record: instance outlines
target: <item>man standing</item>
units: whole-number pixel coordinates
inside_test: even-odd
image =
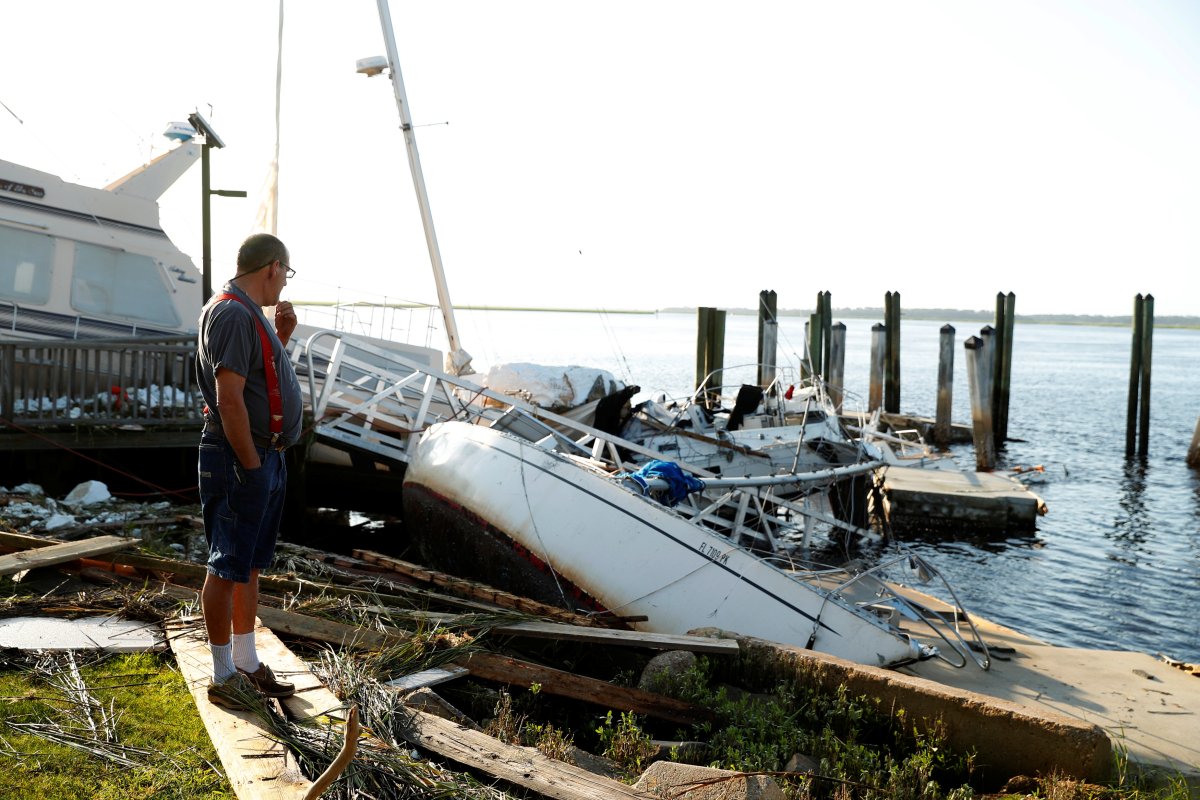
[[[252,234],[238,250],[236,276],[201,310],[196,375],[206,404],[205,423],[199,448],[199,486],[209,557],[201,604],[213,659],[213,677],[208,689],[209,701],[229,708],[246,708],[260,694],[283,698],[295,692],[293,684],[277,680],[270,667],[259,661],[254,640],[254,627],[258,598],[258,575],[272,561],[284,502],[286,475],[283,450],[298,440],[302,423],[302,396],[285,347],[298,322],[292,304],[279,298],[293,272],[287,247],[271,234]],[[260,308],[275,306],[273,329]]]

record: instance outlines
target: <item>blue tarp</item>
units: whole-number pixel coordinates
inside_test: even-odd
[[[691,493],[701,491],[705,488],[704,482],[683,471],[675,462],[655,460],[648,463],[634,473],[625,473],[618,477],[630,479],[640,487],[644,496],[649,493],[648,479],[662,479],[668,482],[666,505],[673,507],[683,500]]]

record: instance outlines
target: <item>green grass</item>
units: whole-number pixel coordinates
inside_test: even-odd
[[[0,703],[5,704],[0,723],[0,796],[9,800],[75,800],[79,798],[110,800],[234,798],[225,776],[218,772],[219,762],[184,682],[169,655],[139,653],[102,658],[79,655],[79,659],[94,658],[81,666],[80,673],[89,691],[102,708],[115,711],[117,740],[136,766],[126,766],[49,740],[41,735],[14,731],[12,724],[53,722],[67,728],[75,724],[70,717],[72,708],[63,691],[44,675],[36,675],[17,659],[6,660],[0,675]]]

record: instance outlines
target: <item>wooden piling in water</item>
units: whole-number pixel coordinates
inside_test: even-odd
[[[696,386],[698,391],[704,389],[702,399],[706,407],[715,407],[720,401],[721,372],[723,363],[726,312],[721,309],[702,307],[698,309],[697,357],[696,368]]]
[[[812,380],[819,376],[822,368],[820,357],[823,349],[821,342],[821,335],[823,328],[820,319],[819,311],[811,313],[806,329],[807,351],[807,357],[802,364],[802,377]]]
[[[832,370],[831,358],[833,326],[831,304],[831,292],[825,291],[819,293],[818,298],[820,305],[820,310],[822,330],[821,375],[828,380],[828,373]]]
[[[985,340],[980,337],[970,337],[964,343],[966,355],[966,365],[972,412],[972,423],[973,437],[976,460],[976,471],[983,472],[991,471],[995,465],[995,454],[993,426],[991,415],[991,372],[987,368],[988,356],[985,350]]]
[[[776,357],[777,328],[777,293],[772,290],[765,290],[759,292],[758,317],[757,361],[758,367],[758,383],[760,387],[767,387],[774,379]],[[771,324],[776,324],[775,332],[776,336],[768,345],[766,339],[766,327]],[[766,376],[766,364],[770,364],[770,378]]]
[[[875,323],[871,330],[869,391],[868,404],[868,414],[882,408],[884,369],[886,354],[886,326],[881,323]]]
[[[1146,459],[1148,452],[1150,417],[1151,376],[1154,306],[1154,296],[1137,294],[1135,298],[1132,325],[1131,356],[1127,408],[1126,443],[1125,458],[1134,458],[1135,450],[1139,459]]]
[[[1138,401],[1141,369],[1143,296],[1139,293],[1135,296],[1132,317],[1132,329],[1131,356],[1127,400],[1126,438],[1125,458],[1133,458],[1135,451],[1138,414]]]
[[[938,377],[935,425],[933,432],[934,443],[940,447],[948,447],[950,440],[952,418],[954,343],[955,329],[952,325],[946,324],[940,329]]]
[[[777,373],[777,358],[778,322],[774,319],[764,322],[760,336],[760,345],[761,351],[759,373],[759,385],[764,389],[770,386],[775,382]]]
[[[995,441],[1000,445],[1007,440],[1010,377],[1011,377],[1013,329],[1015,308],[1015,294],[998,293],[996,298],[994,354],[992,358],[993,364],[993,395],[992,404]]]
[[[996,339],[996,329],[990,325],[986,325],[981,328],[979,336],[983,340],[984,344],[980,352],[982,360],[981,368],[986,370],[989,378],[989,394],[988,398],[993,420],[993,433],[995,412],[994,399],[994,384],[996,353],[997,348]]]
[[[1186,461],[1189,467],[1200,469],[1200,418],[1198,418],[1193,437],[1187,454]]]
[[[1138,457],[1143,460],[1147,458],[1150,426],[1151,376],[1153,330],[1154,324],[1154,296],[1148,293],[1143,300],[1143,325],[1140,388],[1140,405]]]
[[[844,323],[838,322],[832,326],[830,334],[830,352],[827,382],[829,394],[837,412],[841,414],[844,391],[844,369],[846,345],[846,327]]]
[[[900,292],[889,292],[885,294],[886,351],[884,373],[884,410],[891,413],[900,413],[900,396],[901,392],[900,377]]]

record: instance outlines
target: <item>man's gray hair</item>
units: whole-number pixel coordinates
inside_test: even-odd
[[[240,275],[257,269],[277,259],[286,263],[288,256],[288,252],[282,241],[273,235],[266,233],[258,233],[250,236],[243,242],[238,251],[237,260],[237,274]]]

